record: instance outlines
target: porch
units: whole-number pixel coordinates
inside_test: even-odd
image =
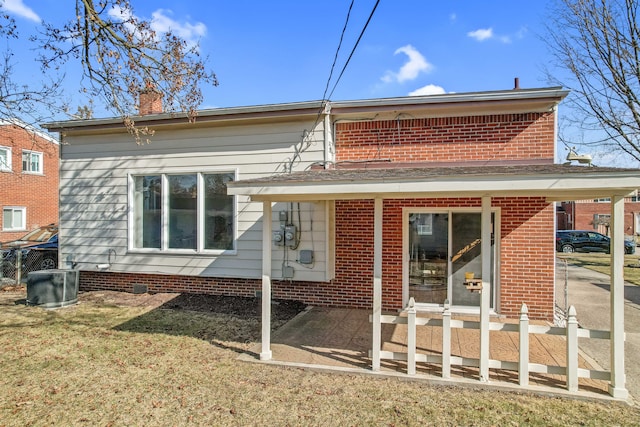
[[[371,236],[372,297],[371,325],[347,329],[343,326],[330,333],[322,331],[326,326],[318,325],[318,334],[329,334],[329,340],[339,340],[340,346],[322,342],[286,346],[295,349],[312,352],[314,356],[357,363],[362,371],[362,357],[368,357],[371,349],[370,373],[391,372],[391,367],[404,363],[409,377],[428,372],[433,361],[439,361],[440,377],[446,381],[459,370],[463,378],[475,375],[475,383],[483,384],[498,378],[522,389],[529,387],[535,381],[552,381],[560,372],[567,372],[558,389],[575,393],[581,386],[598,388],[584,381],[594,379],[607,381],[602,386],[615,399],[627,399],[624,364],[623,228],[624,196],[640,186],[638,170],[557,165],[529,165],[525,168],[512,166],[372,169],[357,171],[347,169],[312,171],[282,176],[240,181],[228,185],[229,194],[249,195],[253,201],[263,201],[263,218],[272,218],[272,203],[280,201],[343,200],[370,199],[373,203],[369,219],[372,223]],[[383,229],[390,226],[383,221],[384,207],[388,200],[427,199],[476,198],[474,205],[480,215],[480,254],[492,254],[492,211],[496,201],[514,198],[507,203],[517,207],[521,197],[544,198],[547,205],[555,201],[598,197],[610,197],[612,225],[611,252],[610,332],[597,331],[588,337],[609,340],[611,347],[611,370],[605,373],[579,363],[577,344],[578,331],[576,323],[564,332],[519,325],[519,329],[496,326],[491,319],[491,295],[497,288],[492,273],[491,256],[482,256],[479,281],[480,295],[473,325],[461,322],[451,323],[449,333],[442,333],[443,340],[451,340],[449,345],[437,345],[437,340],[419,341],[435,336],[431,328],[448,329],[440,324],[425,323],[415,335],[401,320],[383,315],[383,292],[388,291],[383,284]],[[271,252],[272,221],[263,221],[263,269],[262,282],[263,310],[261,360],[268,361],[275,357],[270,328],[270,309],[272,273]],[[522,289],[517,299],[531,303],[535,289]],[[518,264],[530,264],[532,259],[523,249]],[[551,359],[539,363],[532,360],[539,351]],[[535,214],[517,224],[520,231],[529,228],[524,226]],[[405,307],[410,295],[403,286],[402,302]],[[504,303],[501,313],[516,317],[517,309],[508,312]],[[542,246],[553,254],[553,242],[546,241]],[[305,330],[302,339],[309,339],[317,333]],[[467,358],[463,352],[477,349],[475,357]],[[544,345],[538,334],[557,343]],[[449,265],[455,260],[449,243]],[[426,366],[416,365],[415,373],[413,362],[425,360]],[[406,351],[396,351],[393,346],[408,347]],[[530,351],[514,352],[513,348],[526,348]],[[429,352],[442,354],[438,357],[429,357]],[[505,255],[498,249],[498,260]],[[405,266],[406,251],[401,254]],[[553,229],[545,222],[543,229]],[[551,266],[538,266],[548,271]],[[515,371],[515,376],[502,371]],[[541,229],[533,224],[532,231]],[[365,331],[360,335],[354,335],[356,331]],[[367,353],[360,349],[366,344]],[[345,351],[333,352],[336,347]],[[498,356],[502,350],[507,356]],[[449,272],[449,289],[452,281]],[[564,337],[571,340],[568,346]]]
[[[298,316],[272,335],[271,349],[273,357],[267,363],[349,373],[397,376],[441,384],[471,387],[490,387],[547,394],[570,395],[588,398],[611,399],[608,391],[609,381],[601,379],[578,378],[579,394],[567,391],[567,376],[562,374],[529,372],[527,387],[521,387],[518,370],[490,368],[488,382],[479,382],[479,367],[452,364],[449,378],[442,378],[442,363],[417,362],[415,375],[406,376],[408,365],[407,361],[382,359],[379,371],[371,371],[372,327],[370,310],[313,307]],[[563,368],[567,365],[567,339],[560,335],[530,334],[528,358],[532,365]],[[452,328],[451,333],[451,360],[474,361],[480,353],[479,330],[464,328]],[[518,365],[519,356],[519,333],[493,330],[491,336],[490,359]],[[416,353],[438,358],[443,352],[443,327],[426,325],[417,327],[416,340]],[[406,353],[408,348],[407,324],[394,324],[384,323],[382,327],[382,353]],[[578,357],[578,368],[584,371],[597,371],[601,368],[580,353]],[[493,318],[492,322],[518,327],[518,320]],[[452,320],[475,321],[473,317],[453,316]],[[549,326],[546,322],[531,321],[531,325],[545,328]],[[242,359],[255,362],[256,358],[243,354]],[[430,314],[429,320],[439,320],[443,317]],[[417,318],[427,320],[426,314],[420,314]],[[260,345],[253,350],[259,355]]]

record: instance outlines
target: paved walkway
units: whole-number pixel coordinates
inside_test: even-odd
[[[569,304],[575,306],[577,311],[577,317],[580,327],[589,329],[610,330],[610,309],[609,276],[584,268],[569,265]],[[637,359],[640,352],[640,286],[625,283],[625,361],[626,387],[631,395],[637,400],[640,396],[640,364]],[[583,353],[605,369],[610,369],[610,346],[606,340],[580,340],[580,347]]]

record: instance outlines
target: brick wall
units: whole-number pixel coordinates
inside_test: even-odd
[[[592,230],[606,233],[606,227],[594,227],[593,222],[595,214],[606,215],[611,215],[611,206],[610,202],[574,202],[572,208],[574,213],[575,223],[573,229],[580,230]],[[640,230],[635,229],[634,219],[635,215],[640,213],[640,202],[625,201],[624,226],[624,233],[628,235],[640,234]]]
[[[12,160],[12,170],[8,172],[0,171],[0,207],[11,206],[26,207],[26,230],[31,230],[40,226],[58,222],[59,145],[27,131],[23,128],[15,125],[0,125],[0,146],[11,148]],[[43,174],[22,173],[22,149],[43,153]],[[26,231],[19,231],[11,232],[3,231],[2,216],[0,213],[0,242],[14,240],[24,235]]]
[[[391,159],[397,162],[504,160],[543,159],[554,159],[554,113],[527,113],[461,117],[431,118],[360,122],[345,122],[336,124],[336,161],[354,161]]]

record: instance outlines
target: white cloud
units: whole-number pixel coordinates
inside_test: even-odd
[[[29,7],[24,4],[22,0],[4,0],[0,6],[7,11],[20,17],[28,19],[35,22],[41,22],[41,18]]]
[[[526,28],[522,28],[512,36],[513,35],[499,35],[494,33],[493,28],[488,28],[484,29],[480,29],[473,31],[467,33],[467,36],[472,38],[479,42],[492,39],[500,41],[501,43],[508,44],[512,42],[513,36],[517,39],[521,39],[525,36],[526,32]]]
[[[152,17],[151,26],[154,31],[163,33],[171,31],[174,34],[187,41],[188,44],[195,44],[199,38],[206,35],[207,29],[204,23],[198,22],[194,24],[187,22],[179,22],[171,18],[169,15],[172,15],[172,11],[164,9],[159,9],[152,13]]]
[[[427,73],[433,69],[433,65],[428,62],[420,52],[410,45],[406,45],[396,50],[393,54],[405,53],[408,57],[408,61],[402,66],[398,72],[388,71],[381,79],[386,83],[396,82],[401,83],[410,80],[416,79],[420,73]]]
[[[445,89],[437,85],[429,84],[413,91],[408,94],[410,96],[416,96],[433,95],[446,94]]]
[[[165,33],[170,31],[177,36],[185,40],[189,46],[196,44],[199,38],[206,35],[207,29],[205,24],[198,22],[194,24],[187,22],[181,22],[174,20],[171,16],[173,11],[165,9],[158,9],[152,13],[151,25],[151,29],[157,33]],[[125,10],[117,6],[109,10],[109,15],[115,19],[126,20],[132,18],[131,10]],[[128,27],[130,31],[137,31],[132,27]]]
[[[489,28],[485,29],[480,29],[466,33],[468,34],[466,35],[477,40],[478,41],[482,41],[493,38],[494,37],[493,30],[492,28]]]

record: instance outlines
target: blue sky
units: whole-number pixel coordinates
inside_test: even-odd
[[[402,96],[417,93],[462,92],[507,89],[512,88],[514,77],[519,77],[522,87],[546,87],[542,65],[548,62],[545,46],[539,37],[545,12],[545,2],[469,1],[382,0],[332,97],[337,100]],[[351,0],[327,0],[320,2],[293,0],[254,1],[246,0],[224,1],[209,0],[195,1],[156,0],[152,2],[133,0],[134,14],[154,21],[158,29],[170,28],[189,40],[199,40],[202,55],[208,57],[210,68],[218,75],[220,86],[206,89],[204,107],[220,107],[316,100],[322,96]],[[73,16],[75,2],[71,0],[4,0],[3,7],[15,17],[23,35],[41,20],[58,23]],[[334,81],[345,62],[375,4],[375,0],[355,0],[334,75]],[[16,58],[22,67],[28,64],[29,52],[24,52],[24,58]]]
[[[547,87],[545,66],[562,78],[561,71],[553,69],[551,57],[543,40],[545,19],[550,1],[475,1],[381,0],[331,99],[336,100],[365,99],[436,93],[469,92],[511,89],[517,76],[522,88]],[[160,0],[150,1],[132,0],[135,15],[152,20],[157,30],[171,29],[188,40],[199,41],[202,56],[208,57],[209,68],[217,74],[220,86],[204,88],[204,108],[256,105],[315,100],[322,98],[351,0],[327,0],[320,2],[297,0],[254,1],[250,0],[221,1],[217,0]],[[59,24],[73,16],[75,0],[0,0],[4,9],[13,15],[22,31],[22,42],[41,20]],[[329,90],[333,88],[335,81],[374,7],[376,0],[355,0]],[[32,51],[11,45],[16,55],[16,68],[25,79],[39,78],[39,69],[33,64]],[[566,157],[566,150],[560,146],[559,156]],[[70,82],[69,94],[77,90]],[[101,117],[100,108],[96,104],[96,114]]]

